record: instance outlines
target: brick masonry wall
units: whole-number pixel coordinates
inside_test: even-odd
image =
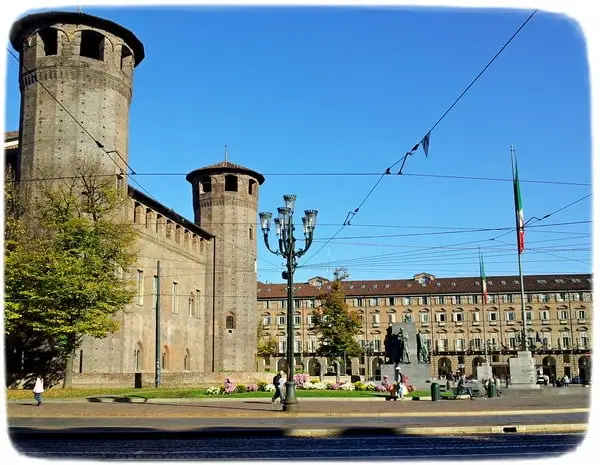
[[[177,387],[199,387],[218,386],[223,385],[225,379],[228,375],[236,384],[242,383],[244,384],[257,383],[261,381],[270,383],[274,375],[272,373],[248,372],[230,372],[216,373],[185,372],[181,373],[161,373],[161,386],[166,388]],[[73,382],[75,387],[129,387],[134,388],[135,377],[135,373],[131,372],[129,373],[91,373],[75,374]],[[154,387],[155,379],[153,373],[144,373],[142,376],[142,388],[148,388]]]

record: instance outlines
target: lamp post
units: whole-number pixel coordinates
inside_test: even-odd
[[[366,370],[367,376],[367,381],[369,381],[370,377],[370,357],[372,356],[373,352],[373,343],[374,342],[370,341],[366,343],[365,348],[366,362],[367,372]]]
[[[287,358],[288,372],[286,384],[286,393],[283,407],[283,411],[298,411],[298,403],[296,395],[294,376],[295,361],[294,354],[294,335],[293,320],[294,316],[293,293],[293,276],[297,263],[297,259],[306,253],[312,244],[317,214],[317,210],[306,210],[305,215],[302,219],[305,245],[304,249],[295,250],[295,243],[293,218],[296,195],[288,194],[283,196],[285,207],[278,207],[278,218],[274,218],[275,230],[278,240],[278,250],[271,249],[268,238],[270,227],[270,220],[273,215],[269,212],[261,212],[259,216],[265,244],[268,250],[275,255],[280,255],[285,258],[287,270],[281,274],[283,279],[287,279]]]

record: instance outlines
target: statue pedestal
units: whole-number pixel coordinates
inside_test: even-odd
[[[430,369],[429,364],[419,363],[415,363],[408,364],[399,364],[400,372],[408,378],[408,384],[413,386],[419,390],[430,390]],[[387,375],[390,383],[396,383],[396,374],[395,365],[391,364],[383,364],[380,366],[382,378]]]
[[[430,386],[429,382],[431,378],[430,371],[430,363],[421,363],[418,361],[417,342],[417,331],[414,323],[395,323],[391,325],[391,331],[393,335],[401,334],[401,329],[406,338],[405,343],[406,350],[410,363],[404,363],[408,360],[405,359],[396,365],[392,363],[381,364],[381,376],[388,376],[390,384],[396,382],[396,366],[400,367],[400,372],[408,378],[408,384],[413,386],[417,389],[423,389],[428,390]]]
[[[529,351],[518,351],[517,357],[509,358],[510,382],[509,388],[513,389],[539,389],[536,377],[535,362]]]
[[[481,366],[477,366],[476,369],[476,374],[477,380],[482,381],[486,379],[491,379],[493,375],[492,374],[492,368],[489,362],[484,362]]]

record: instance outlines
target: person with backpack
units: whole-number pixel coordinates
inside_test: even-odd
[[[282,370],[273,377],[272,382],[275,388],[275,391],[273,396],[272,397],[272,404],[275,404],[276,400],[279,398],[281,404],[284,400],[284,398],[282,392],[282,387],[284,383],[283,374]]]

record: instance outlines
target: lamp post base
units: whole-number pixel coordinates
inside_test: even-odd
[[[292,412],[298,411],[299,407],[298,401],[296,397],[296,383],[293,381],[286,381],[285,385],[286,389],[285,399],[283,403],[283,411],[287,411]]]

